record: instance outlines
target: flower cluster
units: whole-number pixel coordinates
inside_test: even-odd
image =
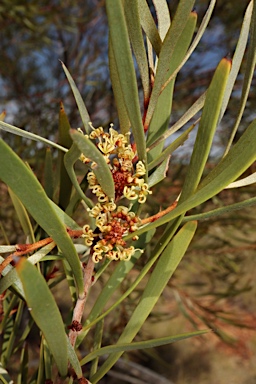
[[[115,201],[109,199],[102,189],[93,171],[93,163],[92,170],[87,175],[89,186],[92,192],[97,198],[98,202],[92,209],[88,209],[89,215],[95,219],[96,230],[92,230],[88,224],[83,227],[84,233],[85,243],[88,247],[92,247],[92,257],[94,262],[98,262],[106,257],[112,260],[129,260],[136,250],[133,246],[128,247],[122,237],[137,230],[139,219],[130,209],[122,205],[117,205],[118,200],[125,198],[129,200],[138,200],[139,203],[145,203],[147,195],[151,193],[143,177],[146,172],[144,164],[139,160],[134,168],[133,166],[134,152],[128,141],[128,137],[115,131],[112,124],[108,132],[104,132],[102,126],[96,129],[90,124],[92,131],[89,136],[90,139],[95,141],[98,148],[102,153],[106,161],[109,166],[113,177],[115,188]],[[138,239],[135,235],[133,240]]]

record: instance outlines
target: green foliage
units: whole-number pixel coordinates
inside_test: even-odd
[[[146,1],[106,0],[106,9],[109,25],[109,61],[110,73],[120,124],[120,134],[111,126],[108,132],[102,128],[93,128],[81,95],[68,69],[62,65],[73,93],[86,133],[73,129],[62,103],[59,116],[59,144],[25,131],[0,120],[0,129],[46,144],[59,151],[58,168],[52,169],[55,160],[47,148],[44,173],[44,188],[30,169],[4,141],[0,139],[0,178],[8,187],[13,204],[26,239],[23,244],[0,246],[0,252],[8,254],[6,258],[1,257],[2,277],[0,286],[3,302],[1,330],[2,341],[0,380],[7,383],[14,374],[9,360],[13,353],[20,360],[17,376],[20,383],[41,383],[47,380],[71,383],[86,377],[93,383],[97,383],[106,374],[125,351],[151,348],[205,333],[210,329],[142,341],[132,341],[137,337],[185,254],[196,232],[198,220],[255,204],[255,198],[195,216],[187,213],[221,192],[225,188],[238,187],[254,182],[255,176],[233,184],[255,161],[256,120],[252,121],[235,144],[229,142],[225,155],[209,173],[206,166],[216,130],[223,116],[242,62],[249,31],[251,35],[239,111],[233,133],[239,124],[251,84],[255,61],[256,42],[255,38],[256,8],[253,0],[248,6],[232,65],[229,59],[223,58],[217,67],[206,92],[189,108],[175,125],[169,128],[170,117],[173,111],[174,89],[177,74],[195,49],[209,21],[215,2],[211,1],[195,37],[197,17],[193,10],[194,1],[180,0],[173,21],[160,0],[154,2],[158,21],[156,25]],[[197,124],[193,119],[202,108],[197,134],[190,161],[179,196],[168,209],[150,217],[142,209],[152,187],[164,180],[169,164],[169,156],[183,144]],[[128,300],[132,303],[129,318],[121,330],[116,341],[112,341],[104,322]],[[39,330],[37,337],[41,349],[36,354],[38,365],[34,371],[28,370],[29,350],[29,337],[35,327]],[[61,283],[67,283],[66,301],[69,307],[66,313],[60,313],[57,292],[62,290]],[[177,139],[163,149],[165,139],[184,127]],[[99,357],[106,354],[108,359],[98,368]],[[155,245],[150,255],[146,252],[151,242]],[[85,306],[87,315],[86,322],[82,318]],[[136,278],[131,279],[131,271],[137,271]],[[144,287],[142,294],[138,295],[140,285]],[[127,289],[119,293],[120,284]],[[162,229],[160,235],[156,230],[160,225]],[[69,364],[75,373],[69,373]],[[96,293],[101,280],[100,293]],[[142,84],[142,94],[137,82]],[[93,305],[86,299],[92,297]]]

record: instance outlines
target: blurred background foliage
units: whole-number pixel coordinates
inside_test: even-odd
[[[94,125],[106,126],[110,122],[118,122],[109,76],[108,59],[107,23],[104,0],[31,1],[25,0],[2,0],[0,7],[1,54],[0,67],[0,107],[7,112],[6,121],[29,131],[57,141],[59,102],[64,101],[65,109],[74,128],[81,125],[76,106],[59,60],[63,61],[71,73],[82,95]],[[223,340],[234,343],[237,335],[241,347],[235,351],[247,356],[248,350],[246,336],[242,346],[240,335],[232,327],[252,329],[255,320],[254,315],[256,307],[253,297],[255,293],[254,281],[255,269],[255,208],[250,208],[210,220],[201,224],[188,255],[183,261],[169,287],[151,317],[151,329],[142,329],[141,339],[157,329],[158,336],[162,336],[159,326],[172,318],[179,332],[181,319],[196,328],[202,322],[214,330]],[[219,0],[206,33],[194,54],[178,75],[175,91],[172,120],[173,124],[207,87],[218,62],[224,56],[233,53],[241,25],[244,11],[250,0],[238,2]],[[189,153],[189,142],[184,145],[181,153],[173,156],[173,163],[166,181],[155,189],[148,201],[148,207],[154,214],[160,206],[164,209],[174,201],[180,188],[186,162]],[[42,162],[45,156],[45,148],[33,142],[29,146],[27,140],[1,131],[0,135],[13,147],[18,155],[29,161],[40,179],[42,175]],[[5,187],[1,184],[0,195],[1,208],[0,217],[11,243],[24,242],[21,236],[22,232],[15,217]],[[229,123],[219,129],[212,162],[222,153],[222,145],[235,117],[236,99],[241,93],[242,75],[239,75],[230,105],[224,120]],[[220,200],[216,197],[193,213],[208,211],[211,207],[244,200],[254,195],[253,186],[234,191],[222,191]],[[136,303],[136,299],[125,302],[109,328],[109,339],[117,337],[118,331]],[[170,361],[156,351],[146,352],[135,353],[135,358],[148,364],[158,360],[158,370]],[[248,106],[244,121],[252,114],[256,96],[254,79],[248,101]],[[200,21],[208,4],[207,0],[199,0],[195,7]],[[174,14],[178,1],[168,1],[171,14]],[[173,376],[177,383],[186,382],[177,375],[174,371]],[[4,232],[0,233],[0,243],[6,243]],[[150,256],[150,245],[147,251]]]
[[[93,122],[105,126],[111,121],[116,122],[117,118],[108,70],[107,40],[107,23],[104,0],[82,1],[78,0],[58,1],[5,1],[0,4],[1,36],[0,47],[1,51],[0,74],[0,107],[8,112],[5,121],[45,137],[53,138],[57,131],[59,101],[65,101],[65,109],[74,128],[81,124],[72,94],[59,61],[63,61],[71,73],[82,95]],[[210,25],[196,51],[188,62],[180,72],[175,90],[172,124],[207,87],[218,62],[224,55],[233,54],[239,33],[244,11],[249,1],[238,2],[234,8],[232,1],[218,0]],[[2,134],[15,148],[20,147],[20,154],[26,156],[28,151],[35,155],[31,147],[21,145],[22,139],[9,134]],[[200,22],[207,7],[207,0],[199,0],[196,4],[196,11]],[[171,15],[174,14],[178,1],[168,1]],[[233,119],[232,103],[225,120]],[[255,93],[252,88],[249,103],[255,102]],[[241,84],[238,79],[236,86],[238,98]],[[228,135],[225,129],[219,136],[220,146],[222,135]],[[236,106],[233,98],[234,111]]]

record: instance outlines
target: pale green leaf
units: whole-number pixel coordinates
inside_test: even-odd
[[[81,95],[71,75],[66,67],[64,63],[61,62],[62,66],[68,80],[73,93],[76,101],[81,118],[82,121],[86,132],[88,135],[89,131],[89,126],[90,118],[88,112]]]
[[[245,186],[250,185],[256,182],[256,172],[249,176],[234,182],[228,185],[225,189],[228,189],[241,187]]]
[[[153,47],[157,55],[159,56],[161,50],[162,44],[162,42],[158,32],[158,30],[155,23],[146,0],[139,0],[138,2],[139,10],[141,25],[146,35]]]
[[[64,152],[67,152],[68,149],[63,147],[60,145],[42,137],[35,134],[31,133],[19,128],[6,123],[2,121],[0,121],[0,129],[13,134],[19,136],[23,137],[27,139],[36,141],[41,142],[47,145],[48,146],[50,146],[60,150]]]

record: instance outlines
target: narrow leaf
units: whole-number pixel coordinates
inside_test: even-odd
[[[256,182],[256,172],[247,177],[239,180],[230,184],[226,187],[226,189],[242,187],[245,186],[250,185]]]
[[[44,166],[44,188],[47,195],[51,200],[53,198],[54,188],[54,182],[53,167],[53,163],[51,150],[50,148],[46,148],[46,152]]]
[[[114,199],[115,193],[115,188],[113,178],[108,165],[107,164],[105,159],[101,153],[93,143],[90,139],[83,135],[79,132],[75,130],[71,130],[71,136],[74,142],[82,153],[88,158],[97,164],[93,167],[93,171],[96,175],[97,179],[103,190],[110,199]]]
[[[169,145],[156,157],[148,164],[148,170],[150,170],[157,166],[158,165],[168,157],[187,140],[189,136],[189,133],[195,128],[195,124],[193,124],[175,140]]]
[[[60,150],[64,152],[67,152],[68,149],[61,146],[45,138],[29,132],[25,131],[24,130],[6,123],[1,121],[0,122],[0,129],[13,134],[19,136],[32,140],[36,141],[41,142],[47,145],[55,148]]]
[[[111,83],[114,95],[115,102],[117,109],[121,133],[124,135],[130,132],[130,122],[125,103],[123,95],[122,89],[119,78],[115,59],[113,51],[112,43],[110,37],[109,44],[109,55],[108,53],[109,61],[109,66],[111,81]]]
[[[146,35],[153,47],[158,57],[159,55],[161,50],[162,44],[162,42],[157,28],[152,15],[149,9],[149,7],[146,1],[147,0],[139,0],[138,2],[140,18],[141,25]]]
[[[113,48],[113,55],[116,61],[116,65],[124,100],[131,125],[135,141],[139,159],[146,163],[146,149],[144,133],[142,122],[136,77],[133,61],[125,19],[123,6],[121,0],[107,0],[106,3],[111,43]]]
[[[250,24],[252,13],[253,6],[253,2],[251,1],[248,6],[244,18],[243,23],[239,37],[235,52],[232,61],[232,67],[229,76],[223,100],[220,116],[220,121],[224,114],[228,104],[233,88],[235,82],[237,78],[242,61],[244,57],[244,54],[248,39]]]
[[[194,192],[197,187],[202,175],[206,162],[208,158],[213,138],[217,125],[225,89],[231,66],[230,60],[224,59],[219,63],[207,92],[207,93],[202,115],[199,125],[198,131],[186,177],[182,190],[181,196],[179,201],[181,202]]]
[[[169,166],[170,156],[167,156],[160,165],[150,176],[148,180],[148,184],[149,188],[151,188],[155,185],[159,183],[161,181],[166,178],[166,174],[168,170]]]
[[[88,135],[89,131],[89,127],[88,123],[90,122],[90,118],[87,110],[81,95],[71,75],[66,67],[64,63],[61,62],[62,66],[68,80],[73,93],[76,101],[81,118],[82,121],[86,132]]]
[[[69,361],[73,368],[76,374],[78,379],[82,377],[83,377],[81,366],[81,365],[76,354],[74,349],[71,345],[69,340],[67,336],[66,338],[67,346],[68,357]]]
[[[256,119],[249,126],[236,144],[232,147],[230,151],[204,179],[200,184],[196,192],[179,205],[172,211],[154,222],[146,225],[131,235],[129,235],[125,238],[127,239],[140,234],[164,224],[177,217],[189,210],[201,204],[216,195],[228,185],[239,177],[256,159],[255,145],[256,139]]]
[[[153,3],[156,11],[158,24],[158,29],[161,40],[162,39],[163,41],[169,28],[171,24],[170,14],[169,13],[169,9],[166,0],[153,0]]]
[[[59,152],[59,159],[58,157],[60,171],[60,175],[59,198],[59,206],[64,210],[65,210],[70,200],[71,193],[72,189],[72,183],[70,179],[64,164],[64,156],[63,152]],[[59,144],[69,149],[72,144],[72,140],[69,134],[70,129],[71,129],[68,118],[65,112],[63,104],[61,102],[59,113]]]
[[[138,0],[124,0],[124,10],[130,39],[134,53],[137,62],[141,77],[142,85],[144,93],[144,103],[148,102],[150,94],[149,71],[146,52],[143,37],[141,28],[139,15]]]
[[[93,208],[93,204],[90,199],[86,197],[79,183],[78,182],[77,177],[74,170],[74,165],[79,158],[80,158],[81,152],[77,146],[76,144],[73,144],[67,153],[65,154],[64,159],[64,163],[69,176],[71,181],[78,194],[82,200],[86,203],[89,208]],[[89,167],[85,165],[85,172],[87,172]]]
[[[228,152],[232,144],[238,128],[243,115],[246,104],[251,86],[252,80],[254,75],[256,62],[256,5],[254,0],[253,4],[253,8],[251,21],[250,28],[250,38],[249,42],[248,53],[246,61],[246,65],[243,84],[242,90],[242,94],[240,100],[240,104],[238,110],[238,114],[226,149],[224,155],[225,156]]]
[[[44,190],[32,172],[27,168],[19,157],[0,139],[0,177],[13,191],[21,201],[32,216],[37,222],[53,239],[59,247],[70,264],[75,277],[76,282],[79,292],[83,290],[83,280],[80,261],[74,247],[73,243],[67,233],[65,225],[63,223],[56,214]]]
[[[133,313],[118,341],[117,345],[131,342],[147,318],[157,301],[167,283],[176,269],[186,251],[187,248],[194,235],[196,228],[196,222],[192,222],[186,224],[173,239],[164,251],[152,273],[144,290],[140,301]],[[111,354],[95,375],[93,376],[92,381],[97,382],[115,363],[122,354],[121,352]]]
[[[88,354],[85,358],[81,360],[80,364],[83,366],[84,365],[95,358],[95,357],[102,356],[107,354],[114,353],[129,351],[142,349],[153,348],[164,345],[173,343],[178,341],[197,336],[200,336],[206,333],[210,332],[210,330],[200,330],[202,331],[197,331],[189,333],[179,334],[174,336],[170,336],[161,338],[138,342],[120,344],[103,347]]]
[[[59,310],[43,276],[38,271],[30,262],[23,258],[18,263],[16,267],[17,272],[21,280],[25,294],[25,298],[31,314],[37,325],[44,335],[45,338],[56,363],[59,371],[62,376],[67,375],[68,361],[66,336],[64,326]]]
[[[174,19],[164,40],[162,48],[159,57],[156,75],[146,117],[145,123],[145,127],[148,127],[152,117],[159,96],[161,92],[161,89],[166,79],[166,76],[169,72],[169,76],[176,68],[172,68],[172,71],[168,72],[170,68],[171,59],[174,52],[178,47],[177,43],[183,31],[186,26],[187,21],[190,15],[194,4],[194,0],[180,0]]]
[[[28,215],[26,210],[24,206],[21,202],[20,200],[10,188],[8,188],[8,191],[12,200],[14,207],[19,219],[21,226],[26,237],[27,238],[28,238],[30,242],[35,241],[34,236],[34,232]]]

